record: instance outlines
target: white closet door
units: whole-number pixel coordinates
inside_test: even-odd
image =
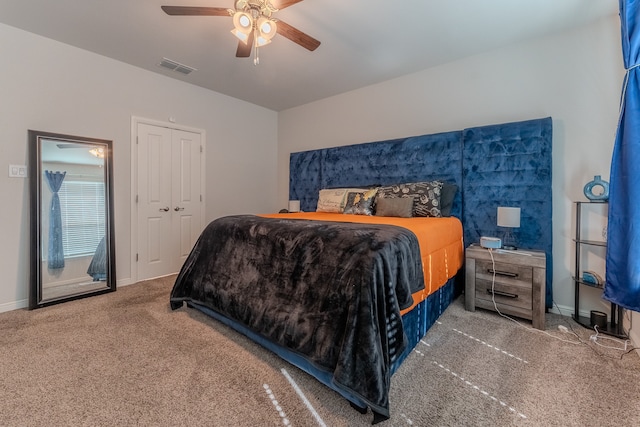
[[[201,231],[200,197],[201,169],[200,164],[201,147],[201,134],[140,123],[139,122],[137,140],[137,175],[138,179],[137,208],[138,213],[137,230],[137,262],[138,280],[162,276],[178,272],[198,237]]]
[[[200,155],[201,145],[201,135],[193,132],[174,130],[172,137],[172,231],[175,247],[175,253],[173,254],[174,270],[179,271],[201,232],[201,191],[200,187],[201,179]]]

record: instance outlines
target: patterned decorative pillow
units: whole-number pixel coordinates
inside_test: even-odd
[[[363,192],[348,192],[343,214],[368,215],[373,215],[373,208],[377,192],[377,187]]]
[[[413,197],[398,197],[394,198],[376,197],[375,216],[397,217],[408,218],[412,217],[414,202]]]
[[[407,183],[390,186],[380,187],[378,191],[378,197],[390,198],[399,197],[413,197],[414,201],[413,216],[420,217],[441,217],[440,204],[440,199],[443,182],[437,181],[431,181],[429,182],[423,182]]]
[[[316,212],[323,212],[338,213],[342,212],[343,206],[343,202],[345,195],[345,191],[342,189],[323,189],[319,191],[319,195]]]
[[[340,213],[343,212],[347,195],[350,192],[363,192],[367,189],[351,188],[337,188],[333,189],[320,189],[316,212]]]

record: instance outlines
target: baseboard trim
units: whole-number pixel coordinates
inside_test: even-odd
[[[640,333],[632,329],[629,333],[629,339],[631,340],[633,347],[639,348],[638,349],[639,355],[640,353]]]
[[[553,308],[549,309],[549,312],[556,314],[559,314],[563,316],[569,317],[573,317],[575,312],[574,307],[570,306],[564,306],[554,305]],[[582,308],[578,314],[582,317],[590,318],[591,310],[583,310]],[[601,309],[606,313],[609,321],[610,312],[605,309]],[[625,324],[625,330],[627,329],[628,325]]]
[[[2,304],[0,304],[0,313],[2,313],[20,309],[28,308],[29,304],[27,299],[26,299],[16,301]],[[134,283],[129,277],[125,279],[121,279],[117,281],[117,287],[125,286],[130,285]]]
[[[123,279],[117,280],[117,284],[116,282],[117,287],[126,286],[136,283],[130,278],[125,278],[127,279]]]
[[[23,299],[25,300],[20,300],[8,303],[0,304],[0,313],[11,311],[19,309],[23,309],[28,307],[28,299]]]
[[[552,308],[549,309],[549,312],[556,314],[557,314],[568,317],[572,317],[574,313],[574,308],[569,306],[561,306],[557,304],[554,304]]]

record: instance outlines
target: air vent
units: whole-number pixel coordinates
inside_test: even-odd
[[[166,58],[162,58],[161,62],[158,65],[165,68],[187,75],[193,71],[197,71],[196,69],[188,66]]]

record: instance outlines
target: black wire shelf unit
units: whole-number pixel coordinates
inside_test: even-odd
[[[575,289],[575,293],[574,312],[573,319],[585,328],[595,329],[590,317],[580,315],[580,295],[582,287],[588,287],[603,290],[606,285],[606,282],[598,283],[593,283],[585,280],[581,277],[583,272],[582,268],[582,249],[586,246],[601,247],[606,248],[606,241],[590,240],[581,238],[582,214],[582,206],[590,204],[607,204],[607,202],[591,202],[575,201],[576,221],[575,237],[573,240],[575,244],[575,265],[573,278]],[[611,302],[609,316],[605,327],[597,327],[598,332],[624,339],[629,338],[623,328],[623,308]]]

